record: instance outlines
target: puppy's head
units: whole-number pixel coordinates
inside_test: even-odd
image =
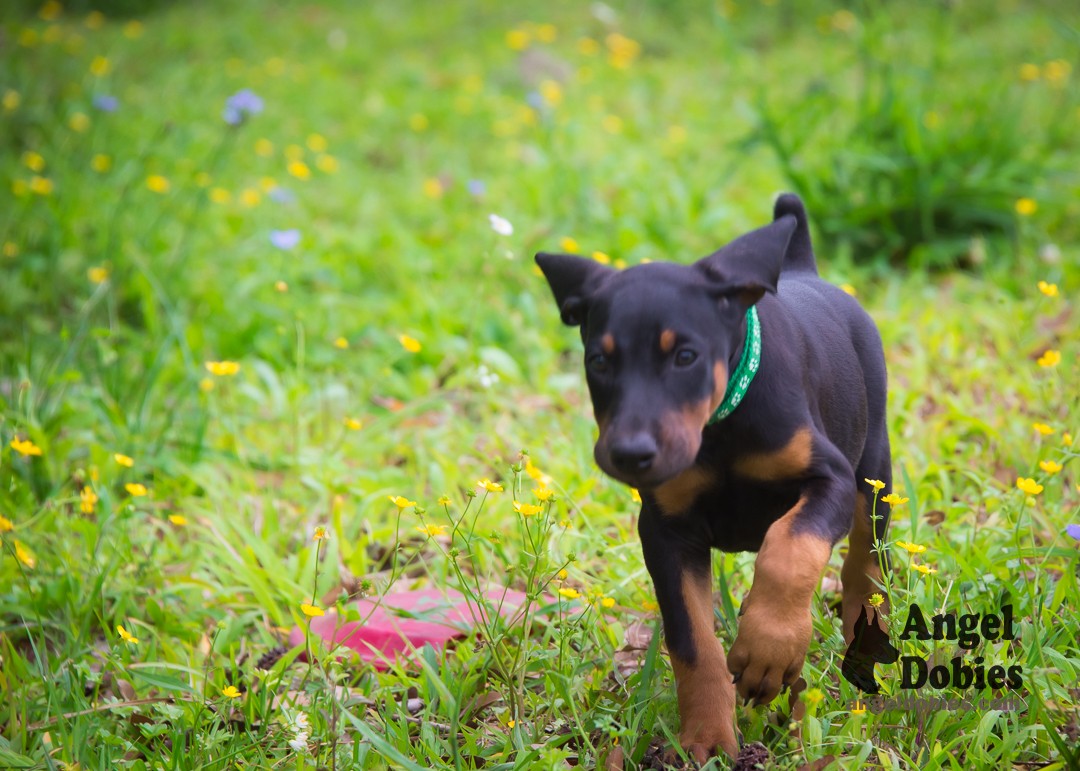
[[[551,287],[565,325],[580,326],[585,349],[585,370],[600,435],[594,450],[596,462],[607,474],[636,488],[654,488],[692,466],[700,448],[703,428],[724,398],[733,354],[744,339],[746,311],[767,292],[775,292],[784,257],[797,220],[789,214],[730,243],[716,253],[693,264],[649,263],[617,271],[587,258],[540,253],[535,258]]]

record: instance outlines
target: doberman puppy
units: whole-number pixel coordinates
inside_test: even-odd
[[[890,450],[886,424],[886,370],[881,341],[874,323],[853,297],[818,277],[805,210],[797,195],[787,194],[776,200],[773,223],[744,235],[692,265],[649,262],[620,271],[581,257],[540,253],[535,258],[549,283],[565,324],[581,327],[587,380],[599,429],[594,455],[603,472],[641,491],[639,530],[645,563],[654,583],[675,678],[681,722],[680,744],[699,759],[720,749],[735,757],[739,748],[734,721],[735,692],[761,706],[799,678],[812,636],[811,600],[835,543],[850,532],[848,551],[842,567],[844,635],[847,640],[881,577],[874,540],[884,538],[890,507],[878,500],[874,520],[869,505],[875,492],[865,479],[881,480],[891,490]],[[728,552],[757,551],[754,582],[741,608],[738,635],[727,656],[715,635],[711,548]]]

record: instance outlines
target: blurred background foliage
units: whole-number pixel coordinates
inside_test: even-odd
[[[151,612],[162,660],[186,661],[212,624],[228,618],[225,649],[244,638],[267,649],[314,577],[310,529],[334,521],[327,562],[354,577],[379,574],[395,533],[390,493],[422,502],[505,475],[523,445],[559,488],[558,516],[574,520],[561,549],[581,556],[570,580],[603,584],[622,605],[640,607],[652,597],[632,531],[635,507],[627,490],[597,472],[590,457],[594,431],[576,332],[563,327],[531,259],[536,250],[570,250],[624,267],[650,260],[692,261],[769,218],[774,194],[794,189],[808,202],[823,276],[856,292],[881,328],[891,371],[890,428],[898,467],[911,471],[912,515],[896,537],[927,536],[965,591],[1004,592],[1018,564],[1008,528],[995,530],[1016,477],[1055,455],[1076,406],[1076,326],[1068,299],[1077,287],[1080,8],[1068,1],[631,0],[605,3],[418,2],[19,2],[0,4],[0,498],[0,510],[39,558],[26,585],[14,559],[0,567],[9,659],[31,662],[26,618],[50,618],[50,645],[79,661],[123,618]],[[28,662],[17,687],[23,715],[87,707],[77,686],[43,694]],[[1064,472],[1047,483],[1037,538],[1051,544],[1075,496]],[[734,597],[747,587],[753,555],[723,557]],[[229,123],[227,101],[248,89],[263,103]],[[101,498],[95,512],[77,512],[80,492],[92,487]],[[236,376],[212,376],[205,364],[239,361]],[[42,455],[16,458],[14,439],[31,439]],[[514,514],[486,514],[481,526],[505,530]],[[834,641],[826,635],[815,666],[828,669]],[[1052,439],[1032,438],[1032,421],[1055,426]],[[512,235],[493,232],[491,213],[512,222]],[[1038,733],[1048,720],[1032,712],[1022,730]],[[169,525],[171,512],[183,512],[200,528]],[[133,482],[151,490],[136,503],[123,491]],[[1060,368],[1038,366],[1048,350],[1062,353]],[[904,731],[913,755],[932,743]],[[675,710],[669,692],[649,710]],[[974,727],[957,723],[948,742]]]

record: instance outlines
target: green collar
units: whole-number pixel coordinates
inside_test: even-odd
[[[709,421],[709,425],[716,423],[727,417],[742,401],[759,367],[761,355],[761,331],[756,306],[751,306],[746,315],[748,330],[743,352],[735,371],[728,381],[723,401]]]

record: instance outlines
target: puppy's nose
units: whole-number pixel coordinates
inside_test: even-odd
[[[653,437],[646,433],[638,433],[615,441],[610,447],[609,452],[612,463],[619,471],[632,474],[648,470],[652,464],[657,452],[657,446]]]

